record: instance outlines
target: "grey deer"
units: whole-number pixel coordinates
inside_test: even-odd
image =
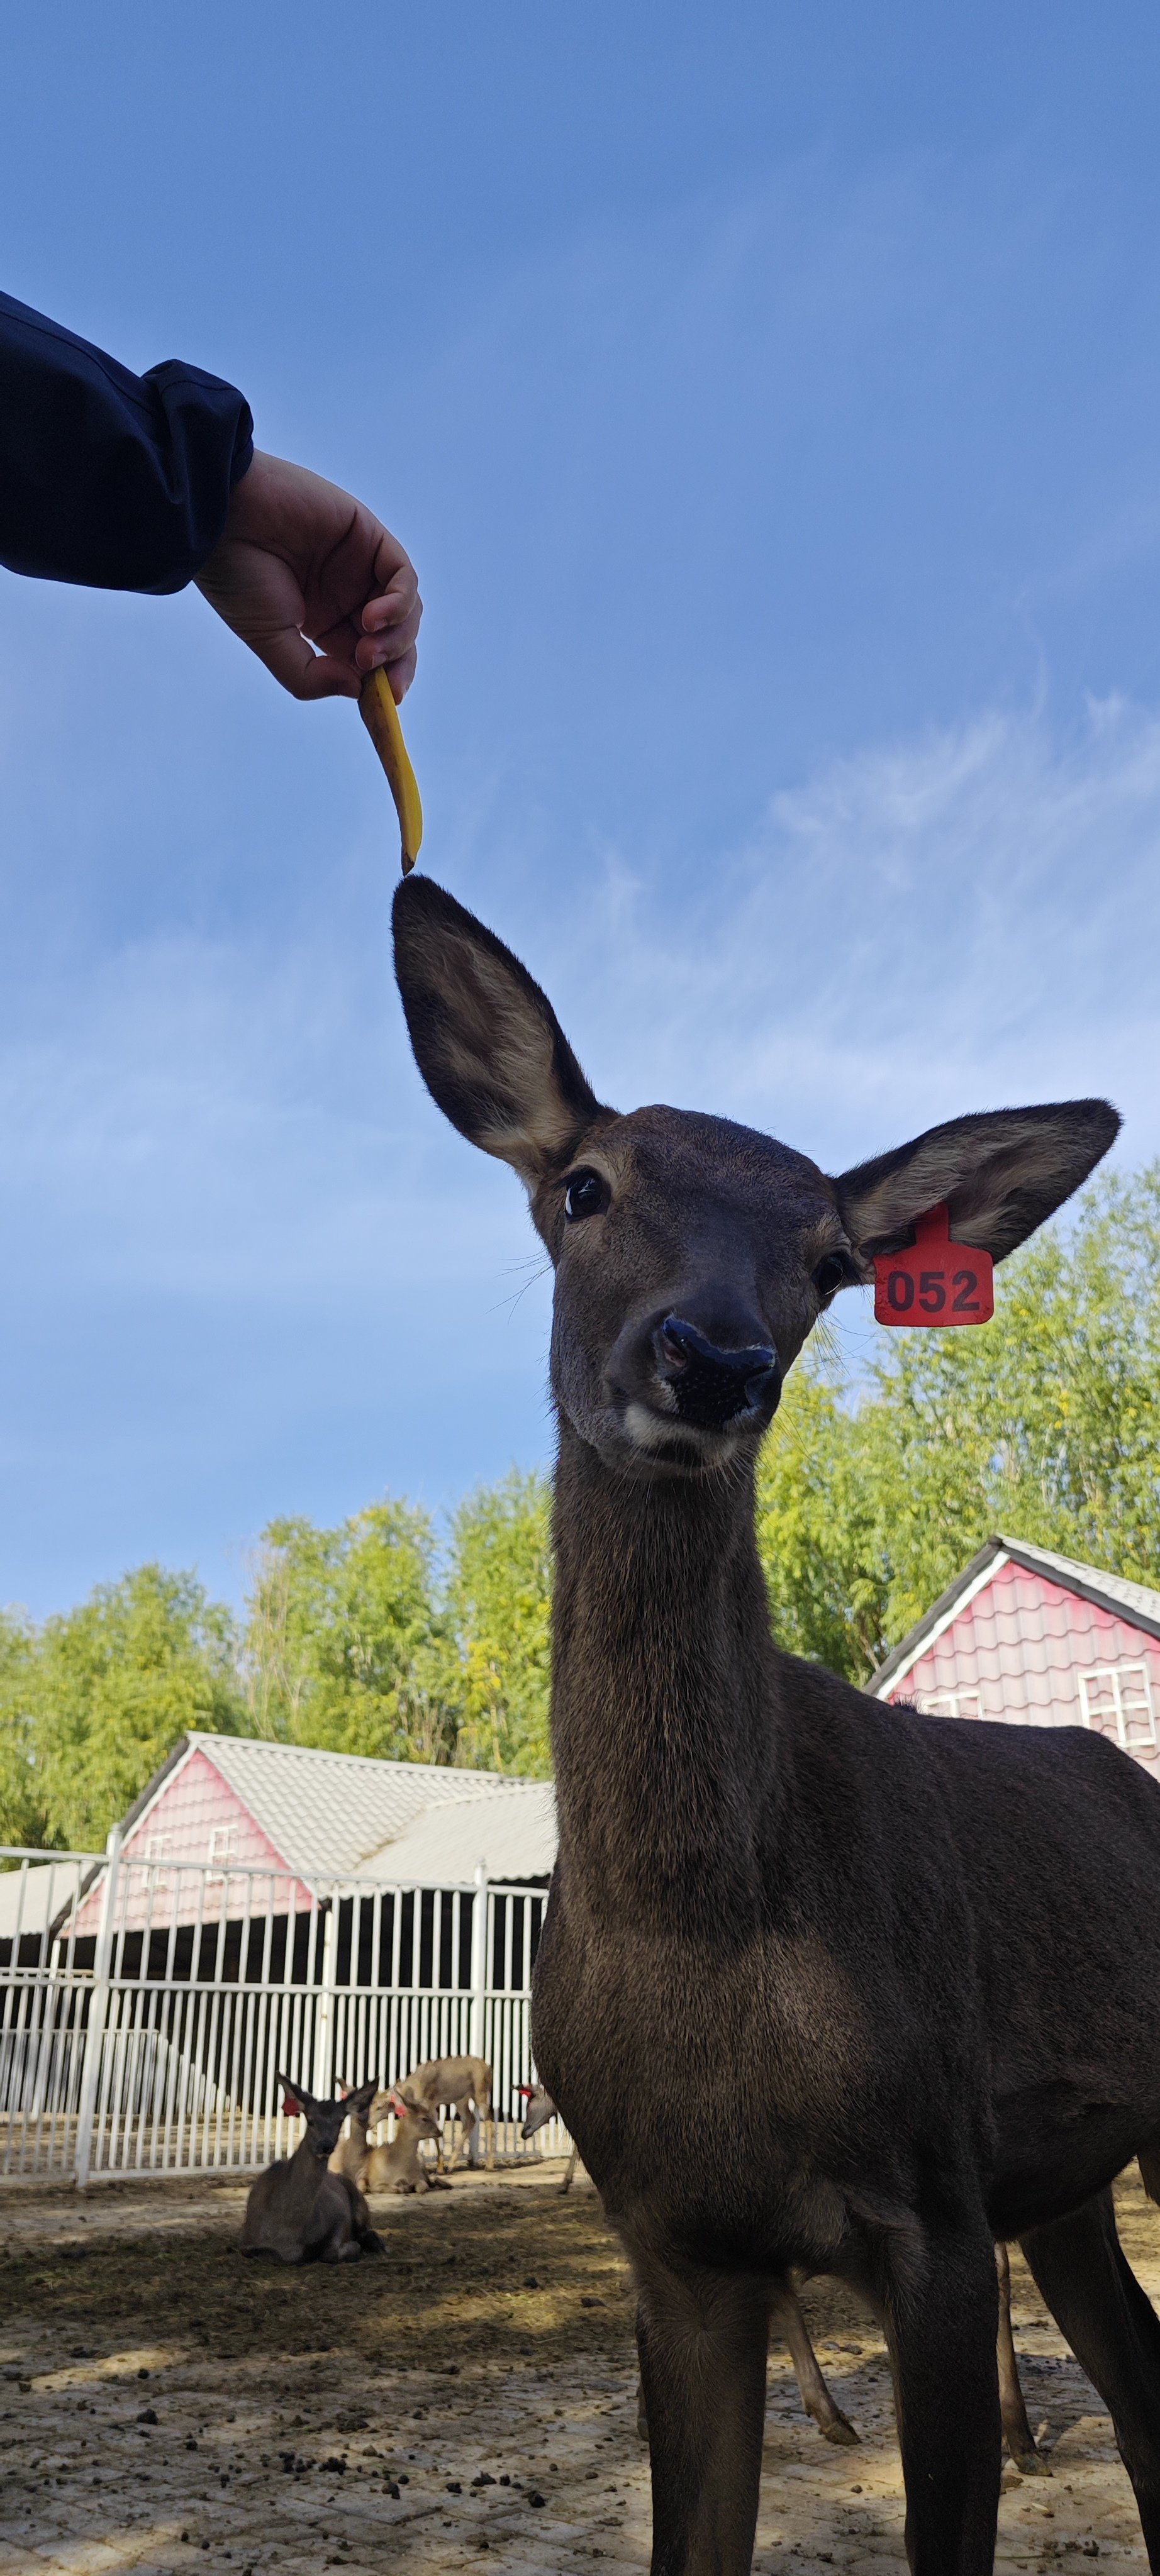
[[[1148,2187],[1160,2185],[1160,1791],[1138,1764],[1096,1733],[947,1720],[884,1704],[775,1645],[755,1538],[754,1465],[786,1372],[829,1303],[945,1202],[952,1240],[1006,1257],[1085,1180],[1117,1135],[1118,1115],[1099,1099],[963,1116],[831,1179],[805,1155],[724,1118],[652,1106],[622,1116],[596,1098],[541,989],[504,945],[432,882],[412,876],[395,895],[396,969],[417,1064],[436,1101],[462,1134],[518,1171],[556,1272],[550,1372],[557,1419],[552,1724],[560,1849],[535,1972],[532,2029],[536,2061],[629,2253],[651,2440],[654,2576],[745,2576],[756,2530],[770,2304],[794,2267],[847,2279],[882,2320],[892,2366],[913,2576],[987,2576],[993,2565],[1000,2463],[995,2241],[1018,2238],[1049,2308],[1108,2407],[1134,2488],[1151,2568],[1160,2572],[1160,2323],[1117,2243],[1110,2184],[1136,2152]],[[706,2161],[703,2140],[721,2101],[739,2114],[719,2157]]]
[[[334,2264],[384,2252],[382,2241],[373,2228],[364,2198],[348,2171],[332,2171],[329,2164],[347,2114],[363,2122],[376,2089],[374,2082],[334,2102],[320,2101],[281,2074],[277,2077],[287,2116],[306,2120],[305,2132],[293,2156],[275,2162],[255,2180],[248,2195],[240,2250],[249,2256],[270,2255],[290,2265],[314,2259]]]

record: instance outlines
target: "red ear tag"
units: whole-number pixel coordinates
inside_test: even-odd
[[[917,1220],[915,1245],[875,1260],[875,1320],[889,1326],[951,1327],[983,1324],[994,1314],[993,1259],[987,1251],[950,1240],[947,1205],[943,1203]]]

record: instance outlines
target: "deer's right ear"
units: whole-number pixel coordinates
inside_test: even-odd
[[[838,1206],[855,1249],[865,1261],[912,1241],[916,1218],[945,1201],[951,1239],[988,1250],[1000,1262],[1052,1214],[1089,1175],[1116,1138],[1121,1118],[1108,1102],[1095,1098],[967,1115],[932,1128],[908,1144],[847,1172],[833,1183]]]
[[[483,1150],[510,1162],[531,1189],[568,1165],[585,1130],[601,1110],[546,997],[522,964],[498,939],[431,879],[412,875],[398,885],[393,908],[396,974],[415,1058],[431,1095],[458,1131]]]
[[[276,2082],[283,2094],[283,2113],[289,2117],[305,2117],[306,2113],[300,2100],[298,2088],[291,2084],[290,2080],[279,2074],[276,2078]]]

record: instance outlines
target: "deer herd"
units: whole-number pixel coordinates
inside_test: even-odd
[[[592,1090],[545,994],[502,942],[432,881],[411,875],[394,900],[396,974],[416,1062],[433,1100],[465,1139],[515,1168],[555,1274],[550,1376],[557,1425],[551,1734],[560,1842],[533,1982],[532,2039],[542,2083],[525,2125],[559,2107],[631,2264],[652,2482],[654,2576],[747,2576],[755,2540],[770,2330],[788,2340],[805,2405],[831,2441],[857,2438],[823,2381],[797,2295],[809,2275],[837,2275],[881,2323],[893,2378],[912,2576],[988,2576],[994,2563],[1002,2433],[1022,2465],[1036,2465],[1011,2341],[1006,2246],[1017,2239],[1049,2310],[1106,2405],[1137,2503],[1149,2567],[1160,2576],[1160,2322],[1118,2244],[1111,2185],[1131,2159],[1160,2198],[1160,1791],[1138,1762],[1085,1729],[962,1722],[880,1702],[775,1644],[755,1534],[755,1461],[788,1372],[819,1316],[945,1205],[952,1239],[1006,1258],[1085,1181],[1117,1135],[1117,1113],[1095,1098],[961,1116],[831,1178],[803,1153],[720,1117],[656,1106],[619,1114]],[[410,2078],[395,2094],[396,2134],[387,2150],[366,2143],[384,2098],[369,2087],[325,2106],[287,2086],[308,2121],[299,2151],[253,2186],[247,2249],[341,2261],[376,2248],[362,2187],[413,2186],[442,2095]],[[457,1385],[470,1401],[473,1337],[464,1330]]]

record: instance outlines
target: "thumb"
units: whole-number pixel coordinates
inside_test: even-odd
[[[330,655],[318,654],[295,626],[289,626],[259,640],[246,638],[252,649],[277,681],[295,698],[303,702],[338,696],[357,698],[361,687],[360,677],[350,666]]]

